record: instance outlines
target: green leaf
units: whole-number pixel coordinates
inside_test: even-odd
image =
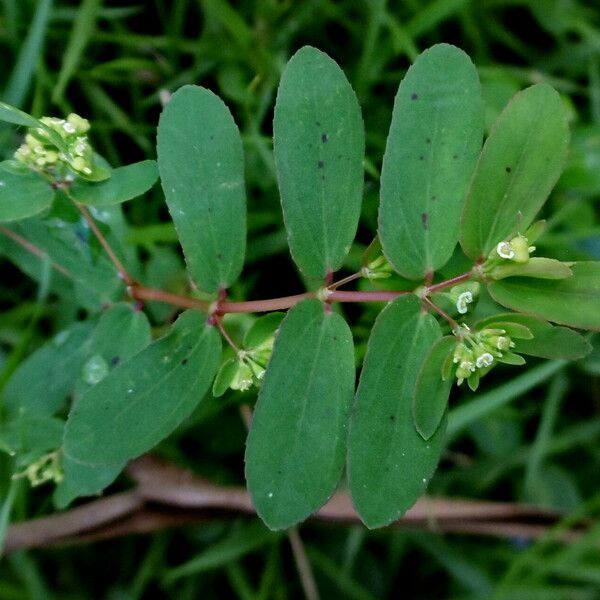
[[[152,340],[150,324],[144,313],[135,309],[131,303],[117,303],[104,312],[83,350],[85,361],[78,373],[78,379],[75,386],[75,397],[78,398],[89,389],[98,383],[119,365],[132,357],[149,345]]]
[[[283,73],[278,91],[273,126],[274,152],[283,211],[292,257],[303,274],[310,278],[323,278],[329,273],[339,269],[354,239],[360,214],[363,184],[364,128],[358,101],[342,70],[329,56],[314,48],[308,46],[299,50],[289,61]]]
[[[205,394],[217,369],[220,356],[220,337],[215,328],[205,325],[205,316],[189,311],[180,316],[168,334],[156,341],[120,366],[81,397],[69,415],[64,436],[64,452],[71,459],[91,465],[106,465],[131,459],[150,449],[168,435],[188,416]]]
[[[420,301],[415,295],[400,297],[384,309],[378,317],[371,334],[358,389],[350,427],[348,477],[353,502],[363,522],[370,528],[383,526],[401,517],[423,492],[438,463],[443,447],[445,422],[429,441],[425,441],[416,430],[413,422],[412,405],[418,372],[433,345],[441,336],[441,330],[435,318],[421,311]]]
[[[46,131],[51,141],[62,153],[69,154],[66,144],[58,133],[37,119],[17,108],[0,101],[0,120],[21,126],[32,128],[40,128]]]
[[[439,44],[422,53],[410,68],[398,89],[382,167],[379,233],[386,257],[398,272],[407,278],[416,279],[443,266],[450,258],[458,240],[460,216],[469,181],[481,149],[484,111],[480,85],[476,69],[470,59],[462,50],[447,44]]]
[[[4,170],[0,172],[0,222],[7,222],[19,220],[31,217],[42,212],[50,207],[54,198],[54,192],[48,182],[44,180],[42,176],[32,171],[20,174]]]
[[[418,376],[413,399],[413,416],[415,427],[424,440],[428,440],[434,435],[443,419],[447,407],[450,391],[454,382],[454,377],[448,377],[442,381],[442,370],[448,358],[456,346],[457,340],[452,336],[448,336],[441,339],[434,345],[421,368]]]
[[[242,144],[238,129],[226,105],[214,94],[205,88],[188,85],[181,88],[174,94],[162,113],[158,128],[158,163],[161,180],[169,210],[177,230],[191,276],[207,293],[229,287],[242,270],[246,239],[246,214],[244,180],[244,161]]]
[[[234,358],[230,358],[222,364],[213,382],[212,391],[214,397],[221,397],[226,392],[230,385],[232,383],[239,368],[239,361]]]
[[[506,313],[486,318],[478,323],[475,328],[492,327],[498,324],[502,325],[502,322],[515,323],[526,327],[533,335],[532,339],[514,339],[515,345],[514,352],[549,359],[560,359],[575,360],[585,357],[593,349],[588,341],[578,333],[568,328],[551,325],[546,321],[527,315],[512,313]]]
[[[251,349],[256,348],[271,338],[280,326],[285,314],[281,312],[273,312],[258,318],[249,329],[244,336],[243,345],[244,349]]]
[[[516,263],[504,264],[494,267],[490,273],[490,277],[495,280],[500,280],[509,277],[519,276],[543,279],[564,279],[573,275],[568,263],[561,262],[555,259],[540,257],[532,257],[525,263],[520,264]]]
[[[3,393],[3,406],[9,415],[15,415],[22,411],[39,416],[50,416],[60,408],[73,388],[87,357],[84,348],[93,328],[90,322],[75,324],[69,328],[60,332],[21,363],[9,381]]]
[[[305,519],[324,504],[334,491],[342,474],[345,458],[347,426],[354,388],[354,358],[352,337],[348,326],[340,315],[328,312],[319,300],[304,300],[290,310],[281,325],[261,388],[246,447],[246,478],[255,508],[262,519],[272,529],[287,528]]]
[[[55,450],[60,447],[63,427],[63,421],[53,417],[28,414],[19,414],[14,420],[0,425],[0,447],[3,446],[9,450],[11,454],[15,456],[15,468],[18,470],[26,467],[46,453]]]
[[[156,162],[152,160],[147,160],[111,170],[109,178],[99,183],[87,183],[83,181],[75,181],[71,189],[71,195],[78,201],[82,203],[97,206],[105,206],[124,202],[142,195],[152,187],[158,178],[158,172]]]
[[[525,278],[515,278],[494,282],[488,285],[488,290],[495,301],[508,308],[560,324],[583,329],[600,330],[600,262],[579,262],[572,265],[573,277],[556,281]]]
[[[92,381],[101,375],[99,365],[105,364],[105,376],[114,368],[147,346],[151,342],[150,325],[144,313],[135,310],[131,303],[117,303],[103,313],[95,328],[91,322],[78,323],[59,333],[20,364],[5,388],[3,401],[9,415],[21,412],[38,415],[52,415],[62,407],[68,395],[77,387],[78,395],[92,386]],[[95,361],[97,369],[86,377],[86,366],[90,366],[90,361]]]
[[[37,127],[45,128],[39,120],[24,112],[10,105],[0,101],[0,120],[20,126],[39,128]]]
[[[271,544],[279,539],[280,535],[268,530],[259,520],[248,522],[236,522],[225,537],[213,543],[205,550],[199,553],[190,560],[166,571],[164,581],[170,583],[184,577],[197,576],[201,573],[224,567],[267,544]]]
[[[544,203],[562,171],[567,155],[569,136],[566,110],[557,92],[547,84],[538,84],[516,94],[498,118],[485,144],[471,183],[462,217],[461,244],[465,253],[475,261],[486,256],[498,243],[526,230]]]
[[[125,466],[125,462],[108,465],[94,465],[82,464],[63,454],[61,458],[61,466],[63,470],[63,479],[56,487],[53,494],[53,501],[58,510],[66,507],[74,500],[80,497],[98,495],[117,478]]]

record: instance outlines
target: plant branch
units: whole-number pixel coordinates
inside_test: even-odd
[[[101,245],[118,272],[121,279],[125,282],[127,286],[132,286],[136,284],[136,280],[131,276],[118,257],[98,227],[94,219],[87,208],[83,205],[79,203],[67,193],[68,196],[85,219],[98,241]]]
[[[145,533],[169,527],[223,518],[224,509],[232,514],[255,515],[249,494],[244,488],[219,486],[207,481],[176,465],[150,456],[145,456],[132,462],[127,470],[137,486],[131,491],[96,500],[61,513],[9,525],[6,541],[6,552],[13,552],[21,549],[78,543],[124,536],[133,533]],[[552,526],[561,521],[562,514],[555,510],[525,504],[446,498],[422,497],[395,525],[431,531],[510,538],[516,537],[534,539],[547,534]],[[324,507],[316,513],[314,519],[332,523],[358,523],[359,519],[346,492],[337,492]],[[558,538],[564,542],[573,542],[586,530],[574,527],[563,532]],[[216,510],[216,516],[211,516],[210,510]]]
[[[457,330],[459,327],[458,323],[444,311],[433,302],[432,302],[427,296],[423,297],[423,302],[431,308],[445,320],[449,323],[453,331]]]
[[[41,259],[47,258],[47,253],[15,232],[5,227],[0,227],[0,232],[35,256]],[[73,278],[73,274],[60,264],[51,261],[50,263],[53,268],[71,280]]]
[[[427,293],[429,294],[436,293],[443,290],[454,286],[460,283],[470,280],[473,276],[473,272],[472,270],[459,275],[454,277],[450,279],[431,285],[427,287]]]
[[[156,301],[170,304],[185,309],[193,309],[208,312],[210,306],[209,302],[204,301],[190,297],[171,293],[163,290],[137,285],[133,285],[128,287],[129,296],[133,299],[143,301]]]

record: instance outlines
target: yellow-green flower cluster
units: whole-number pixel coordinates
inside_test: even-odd
[[[64,477],[59,458],[59,450],[44,455],[36,461],[32,463],[22,472],[13,475],[13,479],[22,478],[27,478],[33,487],[41,485],[49,481],[60,483]]]
[[[249,350],[239,350],[237,357],[238,366],[237,370],[231,382],[229,387],[234,390],[245,391],[249,390],[252,386],[259,387],[265,373],[266,367],[271,356],[273,348],[274,337],[272,337],[256,348]]]
[[[24,164],[29,168],[38,171],[56,170],[66,166],[76,173],[90,175],[93,170],[93,150],[86,135],[90,128],[89,121],[72,112],[66,119],[62,119],[51,117],[43,117],[39,120],[47,128],[30,128],[26,134],[24,143],[15,151],[15,159]],[[49,132],[55,133],[63,143],[61,148],[57,147],[58,142]]]
[[[456,372],[457,384],[461,385],[464,380],[468,380],[470,387],[477,387],[480,377],[486,374],[499,362],[514,364],[516,358],[521,358],[510,351],[516,345],[502,328],[487,328],[477,332],[472,332],[465,324],[454,334],[460,338],[452,356],[453,363],[457,364]]]

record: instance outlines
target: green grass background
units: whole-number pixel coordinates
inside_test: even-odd
[[[76,112],[92,120],[95,148],[116,166],[155,156],[155,132],[163,95],[187,83],[202,84],[224,97],[241,129],[245,148],[249,209],[248,258],[243,276],[232,292],[239,298],[262,298],[297,293],[303,288],[288,255],[278,201],[270,138],[275,89],[286,60],[301,45],[311,44],[327,52],[342,66],[358,94],[365,118],[367,146],[365,196],[359,236],[345,267],[352,272],[375,229],[379,171],[396,88],[410,62],[423,49],[439,41],[457,44],[471,55],[479,70],[487,105],[488,127],[513,93],[530,84],[546,80],[558,89],[571,110],[573,141],[568,166],[545,210],[551,227],[543,240],[544,254],[568,260],[600,259],[600,3],[574,0],[350,0],[147,0],[108,1],[0,0],[0,98],[39,116]],[[589,533],[567,546],[549,538],[533,543],[516,536],[510,539],[439,534],[393,529],[370,532],[359,526],[307,524],[300,529],[322,598],[600,599],[600,346],[592,355],[570,366],[532,361],[523,369],[498,369],[477,395],[457,394],[451,419],[451,442],[429,490],[432,494],[509,501],[524,501],[563,509],[573,518],[589,518]],[[26,599],[285,598],[303,597],[286,537],[266,536],[261,525],[250,520],[217,519],[196,526],[76,547],[13,553],[0,561],[0,600]],[[236,408],[244,397],[233,393],[220,400],[207,399],[201,410],[159,449],[161,454],[221,483],[242,483],[245,432]],[[0,255],[0,383],[6,380],[20,360],[65,324],[65,305]],[[154,280],[165,285],[168,274],[183,277],[174,233],[159,188],[126,206],[127,230],[122,239],[138,269],[152,262]],[[47,488],[31,491],[19,485],[11,518],[18,521],[53,512]],[[375,309],[353,307],[346,310],[353,323],[359,355],[363,350]],[[0,155],[10,156],[19,142],[18,131],[4,126],[0,130]],[[153,316],[157,329],[170,313],[156,307]],[[0,460],[3,494],[7,487],[7,460]],[[130,485],[122,477],[110,491]]]

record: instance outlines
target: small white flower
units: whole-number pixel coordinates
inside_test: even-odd
[[[480,356],[476,359],[476,364],[477,368],[483,368],[488,367],[492,365],[494,359],[492,355],[492,354],[486,352]]]
[[[461,293],[458,298],[456,304],[457,309],[460,314],[465,314],[468,310],[467,305],[473,302],[473,296],[470,291],[466,291]]]
[[[510,260],[514,258],[515,254],[514,250],[509,242],[503,241],[498,244],[496,250],[498,255],[502,258]]]
[[[475,370],[475,366],[472,362],[468,361],[464,361],[460,363],[460,368],[465,369],[463,370],[474,372]]]
[[[68,133],[75,133],[76,131],[76,129],[74,125],[68,122],[64,122],[62,126],[64,130]]]

